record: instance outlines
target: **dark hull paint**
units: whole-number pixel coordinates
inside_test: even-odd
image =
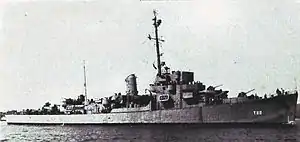
[[[282,123],[286,123],[289,121],[295,121],[296,109],[296,105],[298,94],[293,94],[289,95],[281,96],[276,96],[276,97],[263,100],[254,100],[250,102],[231,104],[232,105],[224,104],[213,106],[206,106],[202,108],[203,122],[211,122],[209,123],[217,122],[215,123],[237,122],[244,123],[259,122]],[[262,115],[254,115],[254,111],[262,111]]]
[[[196,124],[192,123],[127,123],[111,124],[107,123],[103,124],[96,123],[92,124],[93,123],[87,124],[82,124],[84,123],[76,124],[70,124],[54,123],[56,124],[50,123],[33,124],[31,123],[6,123],[9,125],[15,125],[42,126],[87,126],[121,126],[140,127],[144,127],[161,126],[188,127],[198,127],[203,128],[201,127],[208,128],[232,128],[251,127],[255,128],[268,127],[292,127],[296,125],[285,124],[273,123],[200,123]]]
[[[296,105],[298,94],[290,94],[292,95],[276,96],[276,97],[263,100],[254,100],[250,102],[231,104],[226,104],[205,106],[179,109],[167,110],[148,111],[129,113],[124,112],[122,113],[95,114],[91,115],[29,115],[7,115],[7,124],[24,124],[28,125],[31,124],[35,125],[39,124],[50,125],[128,125],[139,124],[143,125],[164,124],[168,125],[173,124],[178,124],[206,126],[219,126],[226,125],[230,126],[237,125],[252,125],[254,124],[258,126],[267,125],[287,124],[292,121],[295,121]],[[252,111],[262,111],[262,115],[255,115]]]

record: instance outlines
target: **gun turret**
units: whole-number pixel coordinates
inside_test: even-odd
[[[223,86],[223,84],[219,84],[221,85],[213,86],[209,86],[207,89],[207,90],[212,91],[213,91],[218,87]]]
[[[252,89],[246,92],[240,92],[238,95],[238,97],[247,97],[247,94],[255,90],[256,89]]]

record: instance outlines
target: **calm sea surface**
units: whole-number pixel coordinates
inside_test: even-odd
[[[0,122],[0,141],[7,141],[17,142],[28,141],[66,141],[70,142],[89,141],[118,141],[122,142],[131,141],[141,142],[146,141],[155,142],[159,141],[163,142],[168,141],[176,141],[197,142],[201,141],[205,142],[218,141],[227,142],[231,141],[238,142],[271,142],[282,141],[286,142],[290,141],[295,142],[300,141],[300,122],[298,119],[296,127],[266,127],[262,128],[256,127],[216,127],[200,127],[172,125],[149,125],[145,126],[141,125],[127,126],[123,125],[119,126],[51,126],[40,126],[18,125],[8,125],[4,122]]]

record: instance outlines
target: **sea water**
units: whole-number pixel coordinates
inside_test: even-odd
[[[300,121],[297,121],[298,125],[294,127],[233,127],[229,126],[223,127],[204,127],[198,126],[164,125],[110,125],[102,126],[98,125],[92,126],[93,125],[71,126],[63,125],[51,126],[43,126],[21,125],[8,125],[4,122],[1,122],[0,130],[0,135],[1,141],[23,142],[32,141],[42,142],[49,141],[66,141],[70,142],[91,141],[97,141],[101,142],[106,141],[128,142],[132,141],[141,142],[163,142],[167,141],[174,142],[179,141],[194,142],[232,142],[230,141],[239,142],[283,142],[295,142],[300,141]]]

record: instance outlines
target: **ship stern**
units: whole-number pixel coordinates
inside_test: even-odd
[[[296,92],[292,94],[286,99],[286,102],[288,107],[287,116],[287,120],[286,124],[295,125],[296,123],[296,112],[298,96],[298,92]]]

